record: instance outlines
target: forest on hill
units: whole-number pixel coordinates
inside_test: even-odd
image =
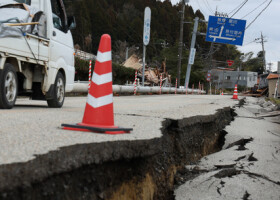
[[[143,46],[143,28],[144,10],[148,5],[152,10],[150,43],[147,47],[146,59],[148,66],[156,67],[160,65],[162,60],[166,59],[166,66],[167,70],[174,80],[177,74],[178,54],[178,45],[180,26],[180,18],[181,4],[172,5],[170,0],[158,1],[160,0],[65,0],[68,15],[74,15],[76,19],[77,27],[72,31],[76,48],[96,54],[101,35],[105,33],[110,34],[112,38],[113,58],[113,62],[119,64],[125,61],[126,48],[129,47],[129,55],[134,53],[142,58]],[[261,56],[262,52],[259,53],[258,57],[254,58],[252,53],[243,54],[242,52],[238,51],[236,46],[223,44],[214,43],[214,49],[211,61],[210,49],[211,43],[205,41],[205,36],[198,35],[196,45],[196,58],[192,70],[190,83],[198,83],[198,81],[205,81],[206,72],[210,69],[210,62],[213,63],[213,67],[227,67],[226,60],[235,60],[233,68],[241,67],[241,70],[254,71],[261,73],[263,70]],[[191,6],[186,5],[184,22],[192,22],[184,25],[183,50],[181,84],[184,82],[193,26],[194,18],[197,17],[204,21],[204,15],[198,10],[195,12]],[[203,22],[199,23],[198,31],[202,33],[206,33],[207,25]]]

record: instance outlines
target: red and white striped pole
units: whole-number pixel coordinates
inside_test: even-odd
[[[136,95],[136,91],[137,87],[136,88],[137,82],[137,70],[135,71],[135,75],[134,88],[134,95]]]
[[[160,90],[159,94],[161,95],[162,89],[162,72],[160,75]]]
[[[89,64],[89,80],[88,89],[90,89],[91,81],[91,74],[92,66],[92,62],[90,59]]]
[[[177,94],[177,87],[178,81],[176,77],[175,91],[175,94]]]

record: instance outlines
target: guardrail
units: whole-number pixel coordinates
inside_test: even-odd
[[[132,85],[113,85],[113,92],[121,94],[121,93],[132,94],[134,93],[134,86]],[[74,87],[72,91],[74,93],[87,93],[88,91],[88,82],[86,81],[79,81],[74,83]],[[160,88],[159,86],[153,87],[149,87],[137,86],[136,88],[136,92],[139,93],[145,94],[146,93],[150,93],[157,94],[160,92]],[[161,92],[164,93],[175,94],[175,87],[162,87]],[[186,94],[186,89],[181,88],[177,88],[176,94]],[[193,92],[195,94],[201,93],[203,94],[207,93],[205,91],[201,91],[197,89],[194,89]],[[192,93],[192,89],[188,88],[188,93]]]

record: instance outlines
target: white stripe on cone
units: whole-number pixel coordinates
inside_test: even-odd
[[[94,97],[89,94],[87,99],[87,103],[92,107],[94,108],[98,108],[102,106],[108,105],[112,103],[113,103],[113,95],[111,94],[97,98]]]
[[[102,53],[103,52],[98,51],[97,56],[97,61],[101,63],[109,61],[111,61],[112,56],[111,51]]]
[[[112,82],[112,72],[106,74],[100,75],[99,75],[94,72],[93,71],[92,82],[98,85],[101,85],[107,83]]]

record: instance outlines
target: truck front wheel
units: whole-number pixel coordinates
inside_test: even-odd
[[[61,108],[63,106],[65,95],[65,79],[61,72],[58,72],[57,76],[55,81],[54,88],[52,96],[54,98],[47,100],[47,102],[49,107],[56,108]]]
[[[0,108],[3,109],[11,109],[15,104],[18,90],[18,86],[17,75],[13,65],[6,63],[4,67],[4,69],[0,75]]]

